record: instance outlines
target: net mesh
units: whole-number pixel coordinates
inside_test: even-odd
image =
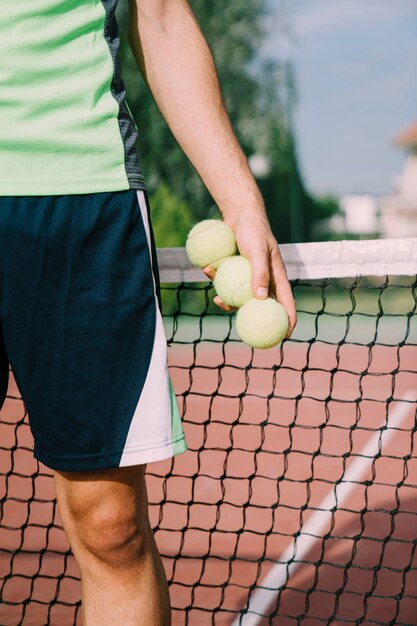
[[[237,340],[233,315],[222,312],[213,304],[214,288],[184,262],[183,251],[170,251],[162,264],[162,282],[165,332],[168,340],[170,373],[180,406],[189,451],[171,459],[146,466],[151,522],[170,586],[173,626],[230,626],[374,624],[417,626],[417,469],[416,446],[417,369],[417,279],[415,266],[405,275],[358,275],[353,278],[315,278],[291,277],[298,310],[298,325],[291,339],[268,351],[254,350]],[[33,458],[33,445],[24,405],[12,379],[0,422],[0,472],[2,500],[0,538],[1,624],[12,626],[19,624],[81,624],[79,570],[66,539],[56,506],[52,472]]]

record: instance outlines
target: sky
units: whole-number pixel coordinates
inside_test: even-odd
[[[392,136],[417,120],[417,0],[268,0],[270,12],[267,22],[268,36],[262,54],[282,59],[289,58],[294,61],[298,94],[295,118],[299,159],[303,176],[308,189],[315,194],[335,194],[356,193],[387,194],[392,190],[394,178],[401,172],[405,154],[391,144]],[[291,33],[285,36],[282,30],[282,7],[285,3],[288,7],[285,13]]]

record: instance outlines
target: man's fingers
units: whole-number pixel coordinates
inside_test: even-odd
[[[222,309],[227,312],[232,312],[238,309],[236,307],[232,307],[223,302],[221,298],[219,296],[215,296],[212,301]]]
[[[205,266],[202,271],[205,273],[210,280],[214,280],[216,273],[215,269],[209,266]]]

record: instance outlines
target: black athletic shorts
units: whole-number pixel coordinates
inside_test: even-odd
[[[0,202],[0,407],[6,395],[9,363],[28,412],[29,422],[34,439],[34,456],[50,468],[69,471],[91,470],[146,463],[171,457],[187,449],[180,416],[167,365],[167,345],[161,315],[159,279],[155,246],[146,191],[131,189],[123,191],[59,196],[2,196]]]

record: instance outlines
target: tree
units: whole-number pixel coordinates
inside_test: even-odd
[[[305,191],[298,165],[294,134],[288,121],[287,108],[289,89],[287,65],[274,60],[260,58],[259,51],[265,36],[265,19],[268,14],[265,0],[235,0],[226,3],[222,0],[189,0],[213,54],[225,102],[235,133],[246,157],[260,152],[271,162],[271,170],[267,177],[257,180],[265,201],[267,211],[275,235],[280,242],[290,241],[295,236],[291,229],[291,212],[296,206],[302,221],[302,228],[298,229],[304,240],[308,237],[310,219],[313,215],[311,199]],[[209,217],[221,217],[219,210],[195,169],[179,146],[161,114],[145,81],[141,79],[126,37],[127,4],[120,4],[118,10],[121,39],[121,60],[129,105],[139,130],[138,146],[148,191],[152,197],[164,182],[157,205],[150,199],[152,213],[160,211],[161,197],[170,198],[170,212],[176,206],[171,197],[176,196],[184,216],[176,223],[176,228],[188,228],[188,214],[192,215],[194,222]],[[158,228],[159,246],[166,245],[173,239],[171,217],[165,227],[162,219]],[[185,241],[186,231],[178,235],[178,240]]]
[[[151,195],[150,202],[152,213],[152,225],[157,247],[162,241],[165,247],[181,247],[185,245],[186,235],[194,224],[193,215],[187,204],[176,196],[165,181],[161,181],[155,192]]]

